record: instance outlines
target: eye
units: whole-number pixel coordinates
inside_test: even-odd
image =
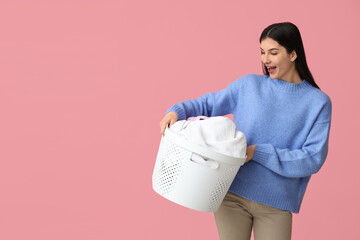
[[[279,53],[271,53],[271,55],[277,55]]]
[[[261,55],[265,54],[265,52],[261,51]]]

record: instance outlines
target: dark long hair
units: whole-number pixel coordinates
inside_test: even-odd
[[[318,85],[316,84],[314,79],[308,67],[306,59],[302,40],[299,29],[292,23],[288,22],[281,23],[276,23],[271,25],[264,29],[260,37],[260,44],[265,38],[270,38],[278,42],[281,46],[285,47],[289,55],[293,51],[295,51],[297,55],[295,62],[295,66],[301,78],[306,80],[315,87],[320,89]],[[268,70],[263,63],[263,72],[265,75],[269,75]]]

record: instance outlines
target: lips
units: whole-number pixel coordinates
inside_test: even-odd
[[[268,66],[267,65],[268,72],[271,74],[275,72],[276,67]]]

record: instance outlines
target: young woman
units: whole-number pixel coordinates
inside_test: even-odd
[[[169,108],[165,116],[159,124],[163,135],[166,126],[170,126],[178,120],[183,120],[193,116],[204,115],[209,117],[223,115],[232,113],[238,130],[245,134],[248,146],[246,163],[241,167],[218,211],[214,214],[220,238],[224,240],[249,240],[253,228],[255,240],[286,240],[291,239],[292,220],[292,213],[298,213],[308,183],[312,174],[318,172],[324,162],[327,155],[332,106],[329,97],[318,88],[307,65],[303,44],[299,30],[294,24],[287,22],[269,25],[260,35],[261,60],[263,64],[264,75],[246,75],[233,82],[226,88],[220,91],[203,95],[197,99],[189,100],[176,104]]]

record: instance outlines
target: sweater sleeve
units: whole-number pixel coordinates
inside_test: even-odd
[[[277,148],[270,144],[256,144],[255,152],[252,160],[253,160],[280,175],[292,178],[307,177],[319,171],[323,164],[327,156],[328,150],[329,134],[331,122],[330,120],[331,114],[331,103],[329,103],[325,109],[323,114],[318,117],[318,121],[314,124],[308,135],[306,140],[301,149],[283,149]],[[323,123],[324,118],[328,118],[329,119]]]
[[[178,116],[178,120],[184,120],[190,117],[200,116],[200,115],[209,117],[226,115],[232,113],[235,107],[236,103],[234,100],[234,96],[236,96],[237,88],[237,81],[233,81],[227,88],[216,92],[211,92],[201,96],[196,99],[187,100],[176,104],[170,107],[166,112],[174,111]]]

